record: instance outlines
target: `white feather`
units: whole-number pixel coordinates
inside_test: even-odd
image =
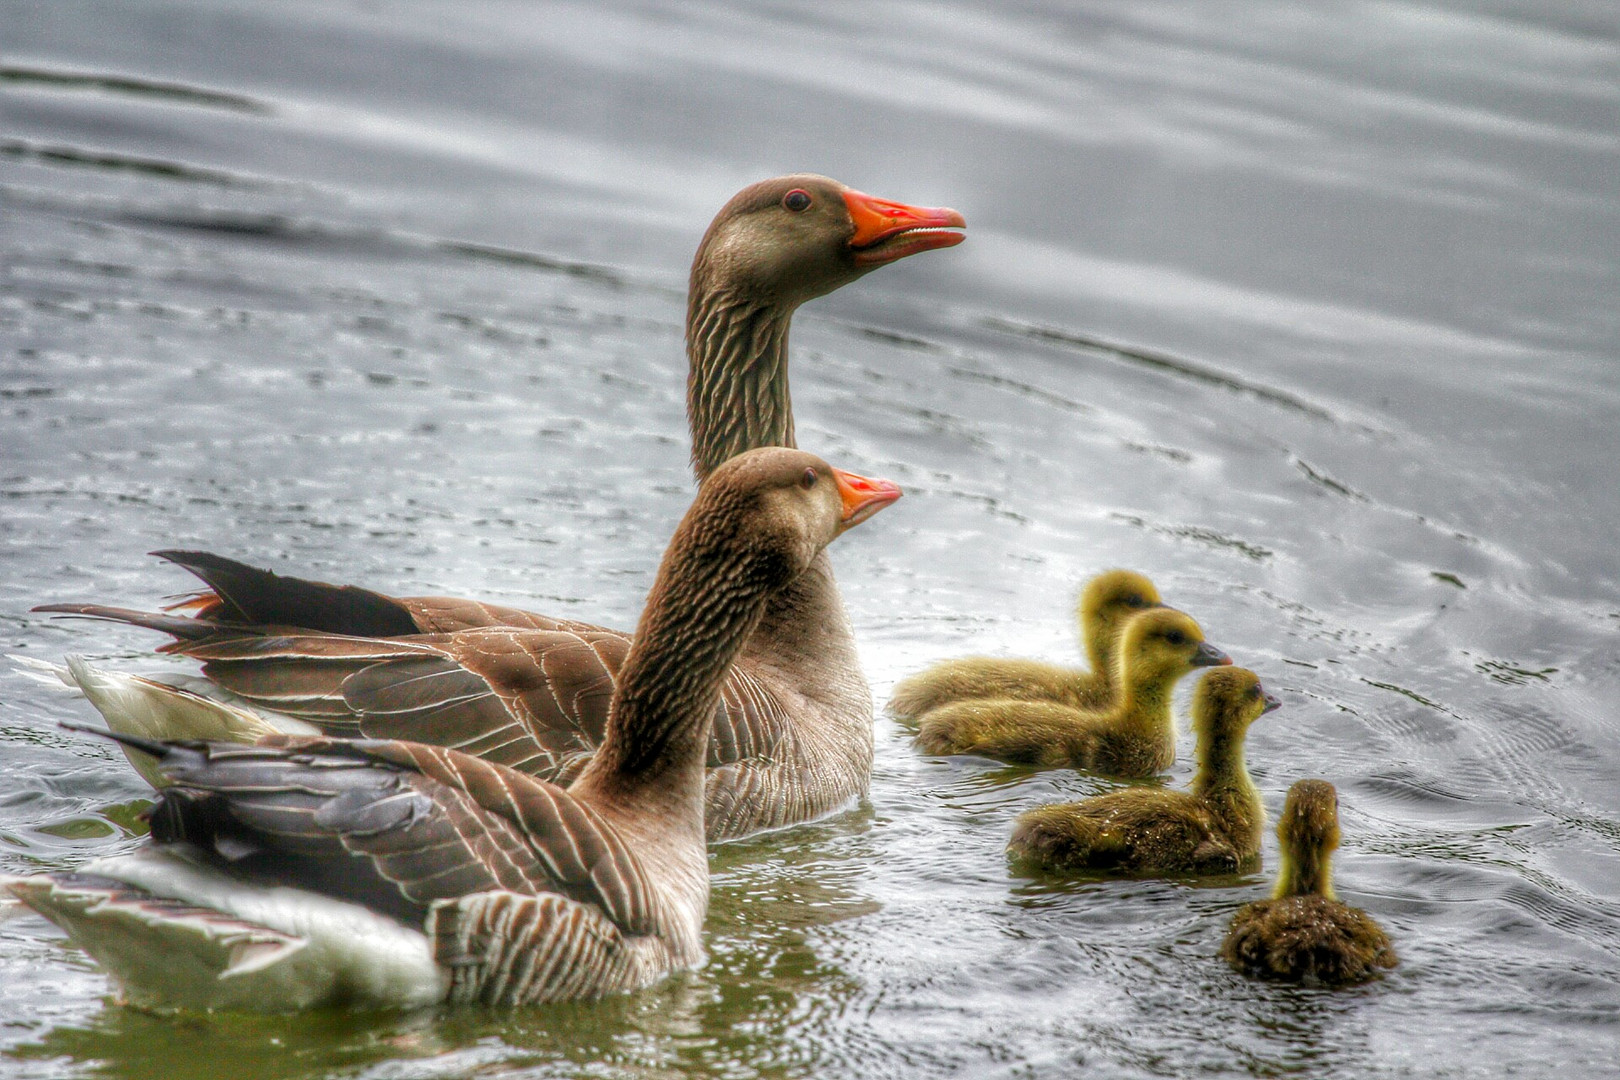
[[[61,927],[119,982],[130,1000],[190,1007],[282,1011],[342,1005],[376,1008],[416,1008],[442,1001],[448,991],[449,975],[434,962],[430,943],[424,934],[362,907],[298,889],[247,884],[187,858],[182,849],[168,845],[95,861],[82,872],[121,881],[159,897],[196,906],[179,912],[158,905],[114,900],[106,889],[76,882],[72,875],[0,878],[0,884]]]
[[[58,683],[80,691],[101,714],[112,731],[155,739],[251,742],[271,733],[319,735],[319,729],[301,720],[267,710],[249,709],[230,700],[229,696],[201,677],[177,674],[144,676],[93,667],[77,656],[68,655],[65,667],[32,658],[11,656],[27,676],[43,682]],[[140,775],[156,788],[168,783],[157,771],[155,761],[147,755],[126,747],[124,752]]]
[[[41,659],[13,654],[7,654],[7,659],[11,660],[20,670],[21,674],[32,680],[57,690],[78,692],[78,688],[67,668]]]

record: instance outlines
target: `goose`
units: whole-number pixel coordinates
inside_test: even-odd
[[[95,604],[49,604],[35,610],[116,620],[168,633],[176,639],[160,651],[200,660],[206,677],[279,727],[286,716],[335,735],[407,739],[451,746],[547,779],[567,781],[600,743],[613,687],[631,643],[628,633],[476,601],[439,597],[396,598],[354,586],[337,586],[272,573],[206,551],[155,552],[196,575],[207,587],[175,613],[150,613]],[[687,316],[687,406],[694,468],[699,481],[729,457],[753,447],[795,445],[787,372],[788,325],[797,306],[902,258],[962,242],[964,219],[955,210],[911,206],[863,194],[826,177],[800,174],[755,183],[732,197],[710,225],[693,258]],[[811,820],[851,805],[868,791],[872,756],[872,699],[830,563],[820,556],[807,573],[773,596],[723,688],[708,755],[709,836],[716,842]],[[114,714],[107,715],[114,730],[128,729]],[[169,736],[189,734],[178,719]]]
[[[1127,788],[1077,802],[1044,806],[1020,815],[1008,846],[1009,855],[1019,864],[1044,871],[1095,871],[1163,875],[1235,873],[1258,862],[1264,817],[1260,795],[1246,769],[1243,740],[1251,722],[1280,705],[1251,670],[1224,666],[1204,674],[1195,693],[1191,714],[1197,739],[1198,767],[1189,792],[1139,787]]]
[[[1231,664],[1231,658],[1207,642],[1195,619],[1173,608],[1154,608],[1134,614],[1125,625],[1116,662],[1120,696],[1109,708],[1085,710],[1054,702],[981,699],[954,702],[925,713],[914,741],[919,752],[932,755],[973,754],[1013,763],[1049,767],[1069,767],[1125,777],[1150,777],[1168,768],[1175,759],[1175,732],[1170,699],[1176,682],[1195,667]]]
[[[114,732],[110,737],[155,760],[167,781],[151,813],[151,842],[133,854],[100,859],[79,872],[6,878],[8,892],[61,926],[115,978],[130,1001],[146,1004],[280,1011],[338,1005],[409,1008],[438,1003],[526,1004],[631,991],[701,962],[708,884],[704,823],[704,761],[724,675],[776,593],[810,570],[827,542],[895,500],[898,488],[838,471],[802,451],[770,447],[739,456],[710,473],[669,544],[616,686],[601,747],[567,789],[453,750],[406,741],[275,735],[251,743],[155,740]]]
[[[1319,779],[1298,780],[1289,790],[1277,830],[1281,848],[1281,864],[1272,899],[1250,903],[1235,914],[1221,953],[1236,969],[1250,974],[1328,987],[1363,981],[1399,963],[1386,933],[1369,914],[1338,901],[1332,886],[1331,858],[1340,841],[1337,794],[1333,784]]]
[[[914,723],[933,708],[955,701],[986,698],[1031,701],[1049,701],[1079,709],[1099,709],[1112,705],[1116,690],[1113,677],[1115,648],[1126,618],[1138,611],[1163,605],[1154,584],[1142,574],[1116,568],[1096,576],[1082,590],[1075,613],[1091,668],[1089,672],[1025,659],[985,657],[966,657],[943,661],[896,684],[886,710],[899,721]]]

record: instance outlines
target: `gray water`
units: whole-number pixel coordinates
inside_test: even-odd
[[[969,242],[908,260],[800,311],[792,345],[799,441],[842,466],[898,481],[908,498],[837,545],[833,555],[879,701],[903,673],[965,651],[1073,658],[1072,596],[1089,573],[1118,564],[1142,570],[1286,702],[1252,731],[1249,758],[1273,815],[1292,780],[1321,775],[1341,789],[1340,893],[1388,927],[1404,963],[1383,981],[1335,994],[1248,982],[1214,956],[1232,910],[1267,891],[1266,874],[1207,882],[1062,882],[1012,876],[1001,849],[1020,809],[1107,789],[1096,777],[922,757],[882,718],[870,803],[830,820],[714,851],[708,967],[631,998],[524,1011],[283,1017],[157,1016],[118,1006],[103,975],[40,918],[0,921],[0,1075],[146,1077],[1448,1076],[1620,1075],[1620,582],[1613,549],[1620,523],[1620,12],[1607,0],[1348,3],[700,4],[9,2],[0,7],[0,644],[5,652],[150,670],[154,634],[27,614],[33,603],[88,599],[147,608],[190,582],[145,551],[205,547],[289,572],[398,592],[466,594],[629,627],[690,490],[683,411],[682,295],[689,256],[712,213],[743,183],[790,170],[819,170],[876,195],[963,210]],[[0,872],[70,867],[138,844],[147,790],[112,751],[54,726],[89,710],[7,669],[0,672]]]

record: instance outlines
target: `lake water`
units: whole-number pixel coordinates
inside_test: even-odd
[[[965,651],[1074,657],[1069,607],[1084,578],[1114,564],[1140,569],[1286,702],[1251,733],[1249,761],[1274,816],[1295,778],[1325,776],[1341,790],[1340,893],[1388,927],[1404,963],[1382,982],[1334,994],[1248,982],[1215,958],[1231,911],[1268,890],[1268,874],[1200,883],[1035,881],[1010,875],[1001,851],[1017,811],[1109,787],[1091,776],[922,757],[882,718],[870,803],[834,819],[714,851],[708,967],[631,998],[510,1013],[167,1018],[118,1007],[102,974],[40,918],[0,921],[0,1075],[7,1077],[507,1077],[1588,1076],[1620,1074],[1620,482],[1620,14],[1611,2],[817,4],[239,3],[53,1],[4,5],[0,81],[0,647],[148,670],[156,634],[27,614],[33,603],[90,599],[145,608],[191,583],[145,551],[203,546],[291,573],[403,592],[474,595],[613,625],[632,626],[663,544],[690,496],[683,411],[682,300],[689,255],[712,214],[743,183],[791,170],[823,171],[872,194],[964,211],[968,243],[890,267],[800,312],[794,334],[794,396],[802,446],[907,488],[907,500],[837,544],[833,555],[879,702],[903,673]],[[55,728],[88,708],[0,670],[0,871],[69,867],[137,845],[145,788],[111,749]]]

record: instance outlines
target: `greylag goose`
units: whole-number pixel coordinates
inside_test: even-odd
[[[673,536],[617,681],[600,749],[567,789],[452,750],[410,742],[277,736],[251,744],[113,737],[155,760],[168,782],[151,814],[151,843],[135,854],[101,859],[83,871],[5,879],[9,892],[66,929],[138,1002],[267,1010],[324,1006],[411,1007],[442,1001],[506,1005],[594,996],[644,987],[667,973],[699,964],[709,886],[704,831],[704,759],[725,673],[775,595],[811,569],[827,542],[896,498],[894,485],[843,474],[801,451],[770,447],[741,456],[712,471]]]
[[[1018,764],[1074,768],[1127,777],[1150,777],[1168,768],[1175,759],[1175,730],[1171,710],[1173,685],[1195,667],[1230,664],[1230,657],[1206,642],[1198,623],[1181,611],[1161,607],[1138,612],[1127,621],[1116,661],[1119,696],[1108,708],[1085,710],[1049,701],[973,699],[946,704],[923,715],[914,743],[925,754],[973,754]]]
[[[954,701],[984,698],[1053,702],[1081,709],[1105,708],[1114,702],[1114,651],[1126,619],[1135,612],[1163,604],[1151,580],[1133,571],[1114,569],[1094,577],[1081,593],[1075,613],[1091,668],[1090,672],[1019,658],[967,657],[943,661],[896,684],[886,709],[900,721],[913,722],[932,709]]]
[[[1249,974],[1313,984],[1333,986],[1362,981],[1397,965],[1398,959],[1386,933],[1370,915],[1337,900],[1332,885],[1331,857],[1340,840],[1336,789],[1324,780],[1310,779],[1297,781],[1289,790],[1277,831],[1281,848],[1281,866],[1272,898],[1248,904],[1235,915],[1221,953],[1235,968]]]
[[[1161,875],[1235,873],[1257,863],[1265,814],[1259,793],[1247,771],[1243,743],[1249,724],[1282,703],[1265,691],[1255,673],[1235,666],[1208,671],[1197,688],[1191,710],[1199,764],[1189,792],[1140,787],[1127,788],[1077,802],[1044,806],[1020,815],[1008,846],[1009,855],[1025,867],[1049,871],[1095,871]]]
[[[405,598],[276,575],[207,552],[158,552],[201,578],[209,587],[190,604],[191,617],[81,604],[52,604],[36,610],[113,619],[170,633],[177,639],[163,650],[203,661],[206,676],[250,706],[296,717],[330,734],[409,739],[454,747],[548,779],[567,779],[601,741],[609,697],[630,643],[623,632],[474,601],[435,597]],[[787,373],[788,326],[796,307],[900,258],[961,242],[963,217],[953,210],[914,207],[868,196],[822,176],[794,175],[754,184],[732,198],[711,223],[694,257],[688,303],[688,409],[694,468],[700,480],[728,457],[755,446],[795,445]],[[830,565],[819,557],[809,572],[775,595],[724,686],[709,751],[709,836],[717,841],[814,819],[854,802],[868,790],[872,752],[872,701]]]

